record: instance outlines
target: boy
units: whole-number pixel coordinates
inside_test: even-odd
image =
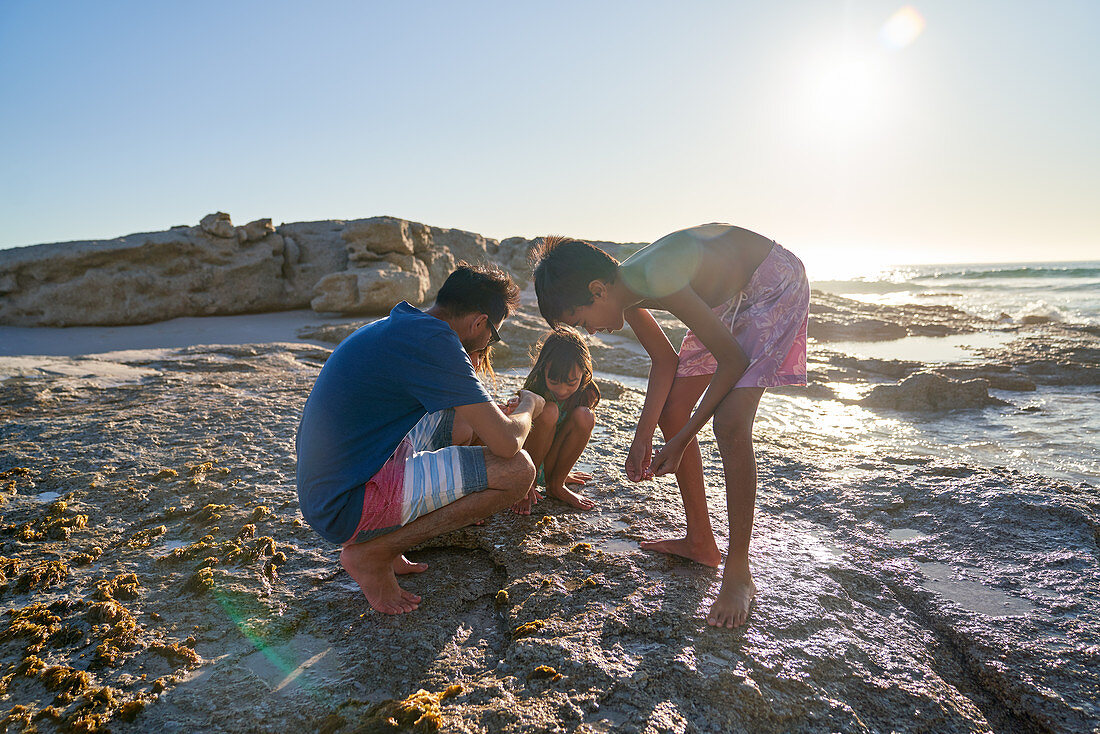
[[[706,618],[709,625],[732,628],[744,624],[756,589],[748,563],[756,490],[756,469],[751,426],[765,387],[806,384],[806,331],[810,290],[801,261],[777,243],[749,230],[725,224],[709,224],[674,232],[647,246],[622,263],[587,243],[548,237],[536,253],[535,284],[540,310],[550,326],[562,323],[593,333],[620,329],[626,320],[653,361],[644,404],[625,467],[631,482],[675,472],[687,518],[687,537],[643,542],[643,548],[685,557],[715,568],[722,562],[707,512],[701,456],[695,435],[711,417],[725,475],[729,518],[729,545],[721,589]],[[689,327],[678,353],[647,309],[665,309]],[[667,443],[652,457],[652,437],[659,424]]]

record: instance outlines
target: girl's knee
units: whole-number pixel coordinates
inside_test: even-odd
[[[570,413],[569,420],[572,425],[586,433],[590,434],[594,428],[595,422],[595,417],[593,411],[589,408],[585,406],[580,406],[573,409]]]
[[[559,409],[557,404],[552,401],[547,400],[543,409],[536,420],[538,422],[544,424],[556,425],[559,415]]]

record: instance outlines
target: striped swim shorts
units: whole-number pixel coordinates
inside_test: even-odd
[[[362,514],[354,536],[343,545],[364,542],[394,530],[467,495],[487,489],[488,483],[483,446],[451,446],[455,409],[448,409],[425,415],[406,436],[387,462],[366,484]]]

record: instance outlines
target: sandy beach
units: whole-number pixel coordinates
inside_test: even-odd
[[[733,731],[1083,731],[1100,726],[1096,697],[1100,615],[1096,486],[914,450],[887,453],[864,433],[862,446],[836,438],[864,407],[856,402],[875,383],[899,384],[925,364],[846,355],[820,339],[811,349],[811,387],[766,396],[757,428],[760,491],[751,558],[761,590],[747,627],[729,633],[708,628],[703,617],[718,587],[716,571],[640,551],[638,540],[679,530],[683,521],[677,490],[670,478],[632,485],[621,470],[643,395],[645,363],[628,333],[592,339],[604,391],[595,437],[582,458],[598,508],[586,514],[545,499],[529,518],[502,512],[484,524],[438,538],[410,554],[431,568],[406,584],[425,599],[418,612],[391,618],[371,611],[329,547],[299,517],[294,486],[294,436],[301,407],[330,347],[359,322],[292,313],[176,320],[143,326],[55,330],[0,327],[2,540],[0,661],[8,730],[237,731],[706,732]],[[999,331],[953,366],[956,379],[990,372],[1009,382],[1036,378],[1039,363],[1062,365],[1049,379],[1096,374],[1090,351],[1073,365],[1062,326],[1036,325]],[[838,337],[873,316],[911,329],[977,333],[990,325],[973,317],[943,328],[946,311],[909,312],[820,294],[814,298],[820,328]],[[541,328],[528,294],[524,310],[503,328],[499,396],[518,388],[527,346]],[[724,548],[726,525],[718,455],[708,428],[701,435],[714,525]],[[988,341],[1045,344],[1033,361],[1009,365]],[[920,420],[882,408],[883,432]]]

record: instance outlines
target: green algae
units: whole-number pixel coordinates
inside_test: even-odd
[[[540,665],[529,673],[527,677],[528,680],[548,680],[555,681],[559,680],[564,676],[551,666],[544,665]]]
[[[101,557],[103,553],[103,549],[98,546],[93,546],[85,551],[74,555],[70,560],[71,565],[77,566],[88,565]]]
[[[148,547],[152,542],[156,538],[167,533],[167,526],[161,525],[143,530],[136,533],[127,541],[127,545],[131,548],[138,549]]]
[[[442,702],[462,693],[463,687],[456,683],[438,694],[421,689],[400,701],[391,700],[383,702],[371,708],[355,731],[359,733],[394,732],[415,732],[419,734],[426,734],[439,731],[442,724]]]
[[[140,583],[135,573],[119,574],[113,579],[104,579],[95,582],[95,591],[92,596],[100,601],[134,600],[140,597]]]
[[[514,640],[531,635],[544,628],[547,624],[545,620],[533,620],[520,625],[514,629],[511,635],[512,639]]]
[[[69,576],[69,570],[67,564],[59,560],[52,560],[39,563],[31,567],[19,576],[15,584],[16,592],[25,593],[34,589],[57,585],[66,581]]]
[[[205,593],[213,589],[215,584],[213,570],[208,567],[203,567],[194,572],[184,585],[184,590],[195,594]]]

